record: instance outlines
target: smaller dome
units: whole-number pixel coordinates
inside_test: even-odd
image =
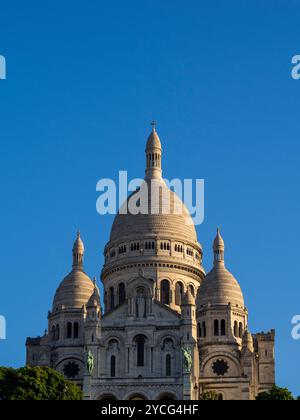
[[[218,229],[216,238],[215,238],[213,246],[214,252],[214,267],[205,277],[199,289],[198,295],[197,304],[201,306],[205,306],[209,304],[214,305],[226,305],[231,304],[232,306],[236,306],[244,308],[244,300],[242,291],[237,281],[231,273],[225,268],[224,255],[225,244],[223,238],[221,237],[219,229]]]
[[[78,231],[77,237],[73,246],[73,269],[62,281],[56,292],[53,303],[53,310],[60,309],[60,307],[71,308],[80,308],[87,303],[94,291],[94,284],[84,271],[83,267],[84,245]]]
[[[72,270],[70,274],[65,277],[58,288],[55,295],[53,303],[53,309],[54,311],[62,306],[66,308],[82,308],[82,306],[87,304],[87,303],[94,291],[94,285],[92,281],[83,271],[79,270]]]
[[[159,149],[161,149],[162,148],[160,139],[157,133],[155,128],[153,127],[152,131],[148,139],[146,147],[146,151],[147,151],[154,148]]]
[[[188,289],[184,296],[182,300],[182,305],[195,305],[195,299],[191,292],[189,288]]]
[[[240,287],[237,281],[231,273],[222,265],[216,265],[213,269],[205,278],[200,286],[199,291],[198,305],[205,306],[209,303],[212,305],[227,305],[230,303],[234,306],[238,306],[244,308],[244,301],[242,292]]]

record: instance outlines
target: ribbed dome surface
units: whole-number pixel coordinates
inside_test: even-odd
[[[161,142],[159,137],[155,129],[153,129],[147,141],[146,148],[146,150],[149,150],[154,148],[161,149]]]
[[[127,201],[127,207],[130,200],[137,200],[137,195],[144,191],[146,185],[149,185],[148,192],[148,207],[147,214],[132,214],[129,206],[127,214],[118,214],[115,219],[112,227],[110,241],[120,241],[129,236],[147,235],[148,234],[164,237],[164,235],[179,238],[186,239],[197,243],[197,236],[194,224],[189,212],[178,196],[174,192],[170,190],[162,179],[158,180],[152,180],[154,186],[151,187],[149,182],[145,181],[140,190],[132,194]],[[162,190],[159,194],[159,199],[154,199],[154,204],[151,192],[158,189]]]
[[[73,270],[69,275],[64,278],[57,290],[54,298],[53,305],[53,310],[63,305],[67,308],[80,308],[88,302],[90,298],[94,291],[94,284],[90,278],[81,270]]]
[[[242,291],[237,281],[234,277],[224,266],[225,265],[220,264],[215,266],[212,271],[207,274],[200,287],[198,294],[198,306],[204,306],[209,303],[212,305],[227,305],[230,303],[234,306],[238,305],[240,307],[244,308],[244,301]]]

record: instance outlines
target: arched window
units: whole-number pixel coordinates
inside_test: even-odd
[[[193,297],[194,296],[195,298],[195,291],[193,285],[191,285],[190,284],[189,289]]]
[[[67,338],[72,338],[72,324],[73,323],[69,322],[67,324]]]
[[[221,320],[221,336],[225,336],[226,334],[226,324],[225,320]]]
[[[109,290],[109,296],[110,310],[113,310],[115,306],[114,295],[114,289],[112,286]]]
[[[223,394],[218,394],[218,399],[219,401],[223,401],[224,397],[223,399]]]
[[[203,338],[206,338],[206,323],[204,322],[203,321],[202,326]]]
[[[57,323],[56,330],[56,340],[59,340],[60,336],[60,328],[58,324]]]
[[[109,376],[114,377],[116,376],[116,356],[112,355],[111,357],[110,366],[111,375]]]
[[[54,325],[52,327],[52,340],[55,341],[56,337],[56,329]]]
[[[166,357],[166,376],[169,377],[170,377],[172,373],[171,370],[172,370],[171,367],[171,355],[168,354]]]
[[[176,283],[175,292],[175,304],[179,306],[180,306],[182,302],[183,293],[184,287],[183,289],[183,284],[182,282],[178,282]]]
[[[243,325],[240,321],[239,326],[239,338],[242,338],[243,336]]]
[[[220,321],[216,320],[214,322],[214,336],[219,336],[219,322]]]
[[[202,338],[202,332],[201,323],[198,323],[198,337],[201,338]]]
[[[137,356],[137,366],[139,367],[143,367],[145,363],[145,342],[146,340],[144,336],[143,335],[139,335],[138,337],[137,335],[135,342],[136,342]]]
[[[168,280],[163,280],[161,283],[161,303],[166,304],[170,304],[170,284]]]
[[[78,322],[75,322],[74,325],[74,337],[76,340],[79,336],[79,326]]]
[[[236,320],[234,323],[234,335],[237,339],[239,335],[238,327],[238,323]]]
[[[120,283],[119,286],[119,305],[121,305],[125,302],[126,298],[125,285],[124,283]]]

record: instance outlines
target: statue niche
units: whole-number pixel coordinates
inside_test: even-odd
[[[146,318],[147,311],[147,307],[146,302],[147,302],[145,289],[143,288],[138,288],[136,292],[136,298],[135,302],[136,310],[136,317],[139,318]]]

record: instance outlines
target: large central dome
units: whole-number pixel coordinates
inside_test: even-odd
[[[145,185],[148,185],[148,214],[133,214],[128,210],[127,214],[122,214],[119,212],[114,221],[111,232],[110,241],[120,240],[132,235],[137,236],[142,235],[167,236],[185,239],[193,242],[197,242],[197,235],[193,221],[188,210],[177,195],[167,187],[166,183],[162,180],[155,180],[154,185],[150,186],[149,182],[145,181]],[[139,199],[138,195],[143,188],[143,185],[140,190],[134,193],[127,199],[127,209],[130,203]],[[160,198],[157,204],[153,205],[153,198],[151,192],[158,187]]]
[[[147,163],[145,180],[141,187],[130,196],[119,212],[114,221],[111,232],[110,241],[121,241],[129,236],[133,236],[146,235],[175,237],[179,239],[197,242],[197,236],[194,224],[191,216],[188,210],[176,193],[169,189],[162,177],[161,160],[162,153],[161,142],[154,127],[148,139],[146,149],[146,163]],[[133,210],[131,203],[135,206]]]

